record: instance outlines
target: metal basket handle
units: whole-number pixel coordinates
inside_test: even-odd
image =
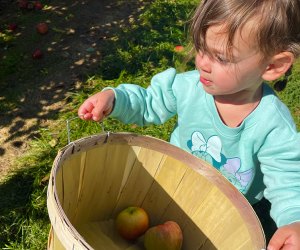
[[[68,143],[69,145],[71,142],[71,130],[70,125],[71,121],[78,119],[80,119],[80,117],[78,116],[74,117],[73,117],[66,120],[67,137]],[[103,134],[104,133],[107,133],[109,135],[110,132],[106,132],[104,126],[103,122],[101,120],[99,123],[102,129]]]

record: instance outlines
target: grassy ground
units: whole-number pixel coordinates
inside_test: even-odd
[[[30,151],[16,162],[18,170],[11,173],[0,186],[0,249],[45,249],[49,230],[49,222],[46,205],[46,194],[49,171],[58,150],[67,144],[67,137],[65,123],[66,119],[76,116],[77,108],[87,96],[106,86],[115,86],[122,82],[131,82],[147,86],[151,77],[154,74],[172,66],[182,71],[193,68],[193,64],[183,63],[184,53],[174,52],[174,47],[179,44],[187,47],[186,35],[187,27],[186,21],[197,1],[183,0],[156,0],[136,19],[131,21],[130,27],[124,28],[116,35],[107,40],[103,47],[103,59],[98,71],[85,82],[84,82],[79,90],[71,94],[68,106],[71,111],[59,116],[52,125],[39,131],[40,137],[32,142]],[[150,126],[142,129],[132,125],[124,125],[113,119],[109,119],[104,122],[105,131],[128,131],[155,136],[167,140],[174,124],[174,119],[163,126]],[[300,63],[295,67],[286,90],[279,95],[289,107],[296,121],[298,129],[300,128],[300,108],[299,103],[300,91],[298,84],[300,77]],[[77,120],[72,120],[71,129],[72,140],[101,131],[99,124]],[[6,71],[1,73],[0,77],[4,78],[9,75],[10,65],[6,65]],[[0,106],[1,110],[10,109],[10,100]]]

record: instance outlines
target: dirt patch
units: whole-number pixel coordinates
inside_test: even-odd
[[[138,14],[146,3],[142,1],[92,0],[80,1],[69,0],[63,1],[53,0],[48,3],[46,8],[39,13],[42,19],[43,12],[47,17],[46,21],[49,26],[49,32],[39,42],[43,48],[44,52],[43,58],[39,60],[33,60],[24,55],[24,64],[32,63],[32,68],[37,68],[36,73],[30,73],[30,76],[20,69],[18,74],[13,74],[6,78],[4,82],[0,83],[0,105],[13,106],[0,113],[0,176],[4,176],[11,167],[15,158],[23,154],[29,149],[29,142],[38,135],[39,128],[46,128],[57,118],[57,114],[65,111],[64,108],[67,101],[68,93],[76,91],[86,79],[97,71],[102,55],[103,42],[113,36],[115,31],[128,22],[130,18]],[[22,15],[32,15],[27,13],[19,13],[17,1],[1,1],[0,8],[1,27],[10,20],[22,19]],[[30,53],[37,45],[32,40],[30,33],[32,26],[19,24],[17,38],[14,44],[22,44],[22,51]],[[0,51],[1,60],[5,57],[7,48],[1,46]],[[22,92],[11,104],[13,94]]]

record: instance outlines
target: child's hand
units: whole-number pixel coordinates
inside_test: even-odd
[[[299,250],[300,248],[300,222],[296,222],[279,228],[278,229],[273,236],[270,241],[267,250]]]
[[[88,120],[100,121],[108,115],[110,114],[113,108],[115,96],[113,90],[105,90],[107,91],[100,92],[92,96],[85,100],[78,110],[78,115],[81,119]]]

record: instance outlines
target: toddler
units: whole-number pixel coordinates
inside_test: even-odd
[[[78,114],[82,119],[98,121],[109,115],[125,123],[134,123],[142,126],[149,124],[161,124],[177,114],[178,120],[170,139],[171,143],[207,161],[221,172],[253,205],[263,198],[271,202],[270,213],[278,228],[268,244],[268,250],[291,249],[300,250],[300,136],[288,109],[278,98],[274,92],[265,82],[282,79],[300,53],[300,0],[203,0],[196,10],[191,23],[191,32],[195,55],[196,70],[179,74],[172,68],[155,75],[147,89],[133,84],[122,84],[115,88],[107,88],[87,99],[78,110]]]

